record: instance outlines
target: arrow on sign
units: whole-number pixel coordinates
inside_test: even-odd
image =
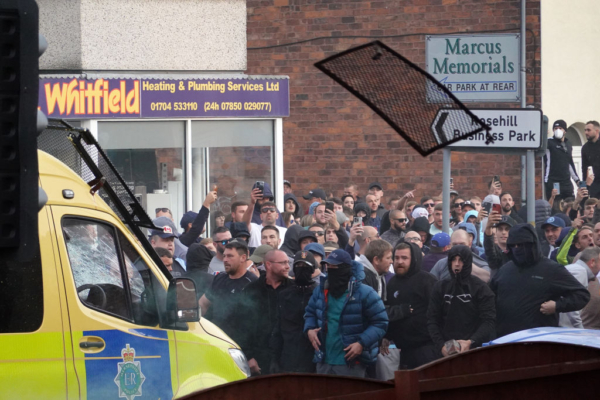
[[[445,136],[444,135],[443,126],[447,118],[449,113],[447,112],[442,112],[439,117],[438,121],[435,126],[435,130],[437,134],[437,138],[441,138]]]
[[[450,109],[440,109],[437,113],[431,125],[431,130],[438,144],[440,145],[460,139],[489,128],[477,119],[471,117],[462,110]],[[489,143],[493,142],[492,136],[487,133],[486,138]]]

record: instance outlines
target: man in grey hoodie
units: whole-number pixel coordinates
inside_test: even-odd
[[[363,264],[365,276],[363,283],[373,288],[381,298],[385,301],[386,293],[386,275],[391,272],[389,270],[392,263],[392,246],[384,240],[378,239],[370,242],[363,251],[359,258],[359,262]]]

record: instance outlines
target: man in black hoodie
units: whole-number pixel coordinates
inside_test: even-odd
[[[509,232],[507,243],[510,261],[499,269],[489,285],[496,295],[497,323],[497,332],[499,337],[515,332],[527,329],[545,326],[558,327],[559,313],[581,310],[588,302],[590,298],[589,292],[561,265],[544,257],[541,248],[535,229],[530,224],[516,224]]]
[[[451,277],[437,282],[433,287],[427,315],[429,333],[440,356],[449,356],[444,345],[448,340],[456,340],[460,345],[460,352],[464,352],[472,348],[478,347],[494,338],[495,332],[495,303],[494,294],[485,282],[471,274],[473,256],[469,247],[460,245],[451,248],[448,255],[448,269]]]
[[[422,255],[421,250],[418,246],[412,243],[399,243],[394,249],[393,256],[395,276],[390,279],[387,286],[387,294],[386,309],[389,319],[389,325],[386,338],[395,342],[396,346],[401,350],[401,369],[412,369],[438,358],[438,352],[432,341],[427,328],[427,312],[431,295],[431,291],[436,281],[435,277],[429,273],[421,270]],[[387,343],[383,343],[382,347],[386,347]]]
[[[215,253],[209,250],[206,246],[197,243],[191,245],[188,250],[187,261],[187,272],[185,276],[191,278],[195,282],[198,301],[206,291],[211,287],[215,275],[208,273],[208,268],[211,261],[215,254]]]
[[[272,354],[269,344],[276,321],[276,314],[278,307],[278,294],[293,283],[288,275],[289,263],[287,255],[281,250],[272,250],[265,255],[264,262],[266,273],[262,273],[257,280],[247,285],[243,290],[243,304],[240,315],[245,317],[244,323],[245,327],[240,345],[248,358],[248,363],[254,374],[269,374],[271,365]]]
[[[314,351],[312,345],[303,331],[304,327],[304,317],[305,309],[317,284],[311,277],[315,272],[317,265],[313,253],[303,250],[296,253],[294,258],[293,269],[295,277],[294,282],[278,293],[277,302],[277,313],[275,325],[271,339],[272,358],[271,373],[315,373],[316,365],[313,361]]]

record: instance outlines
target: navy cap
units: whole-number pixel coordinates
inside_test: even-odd
[[[545,226],[549,225],[560,228],[564,228],[567,226],[566,225],[563,219],[559,217],[555,217],[554,216],[550,217],[543,223],[541,227],[543,230]]]
[[[515,224],[516,226],[516,221],[509,216],[504,216],[504,214],[501,218],[501,220],[496,224],[497,226],[503,224],[507,225],[512,228]]]
[[[312,252],[314,254],[320,255],[322,259],[326,257],[324,248],[321,244],[317,243],[311,243],[307,245],[306,245],[304,249],[304,250]]]
[[[431,247],[438,248],[443,248],[449,245],[450,243],[450,236],[446,233],[443,232],[435,234],[431,240]]]
[[[179,234],[177,230],[173,221],[167,217],[163,216],[154,219],[153,222],[154,226],[163,229],[155,230],[151,230],[151,236],[157,235],[164,239],[164,238],[175,237],[179,237]]]
[[[308,195],[303,196],[304,199],[309,200],[313,198],[319,198],[323,200],[324,200],[328,197],[327,196],[324,190],[319,188],[309,191]]]
[[[369,186],[369,190],[370,190],[375,187],[376,187],[380,190],[384,190],[383,189],[382,185],[378,182],[372,182]]]
[[[165,226],[160,230],[151,230],[151,232],[150,236],[158,236],[164,239],[166,239],[172,237],[178,237],[177,235],[170,226]]]
[[[183,216],[180,222],[180,226],[185,230],[190,222],[192,224],[198,215],[199,214],[193,211],[187,211]]]
[[[330,253],[328,257],[322,261],[321,262],[321,263],[325,263],[333,265],[337,265],[344,264],[351,265],[352,261],[349,254],[345,251],[341,249],[337,249]]]
[[[314,269],[316,266],[316,262],[314,256],[310,251],[304,250],[300,250],[300,251],[296,253],[294,258],[293,265],[294,266],[298,263],[304,263],[308,265]]]

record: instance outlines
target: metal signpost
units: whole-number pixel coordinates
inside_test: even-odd
[[[533,199],[535,191],[535,173],[533,160],[536,152],[544,147],[546,140],[543,124],[543,118],[542,111],[538,109],[472,109],[471,112],[492,128],[489,132],[476,134],[452,144],[443,149],[443,231],[449,231],[450,197],[451,150],[484,153],[496,153],[522,155],[526,153],[528,158],[531,157],[527,170],[528,190],[528,198]],[[460,134],[460,126],[454,123],[455,119],[454,110],[440,109],[431,124],[432,133],[438,137],[448,140]],[[528,215],[528,219],[533,218]]]

